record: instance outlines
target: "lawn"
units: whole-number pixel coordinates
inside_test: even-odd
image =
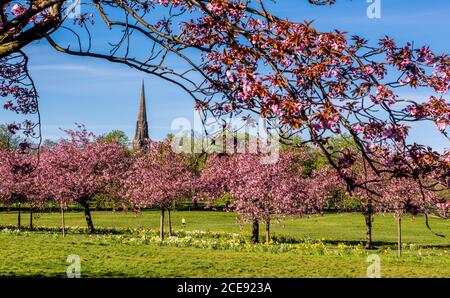
[[[364,239],[364,218],[356,213],[331,214],[284,220],[280,223],[273,224],[273,233],[277,239],[287,239],[295,244],[276,243],[269,245],[262,244],[254,246],[247,242],[249,225],[240,226],[234,213],[212,212],[173,212],[173,219],[176,236],[161,245],[156,239],[159,217],[159,212],[147,211],[137,217],[132,213],[93,212],[94,223],[99,229],[114,228],[116,234],[85,235],[79,227],[85,226],[83,213],[77,212],[66,212],[66,225],[73,227],[64,239],[56,229],[60,220],[58,213],[43,213],[34,218],[35,227],[42,227],[38,231],[18,233],[12,229],[6,229],[0,232],[0,276],[33,276],[64,277],[67,268],[66,257],[72,253],[81,256],[82,277],[366,277],[367,265],[367,255],[375,253],[381,257],[381,277],[450,277],[450,226],[448,221],[430,218],[430,226],[437,232],[444,234],[446,238],[435,236],[426,228],[423,217],[412,218],[405,217],[403,226],[404,256],[400,258],[395,257],[396,228],[394,219],[389,215],[375,217],[373,237],[378,250],[366,252],[360,244]],[[0,213],[0,226],[16,225],[17,213]],[[181,218],[186,218],[186,228],[181,228]],[[27,224],[28,214],[23,214],[22,223]]]

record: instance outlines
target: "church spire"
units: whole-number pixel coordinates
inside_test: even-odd
[[[145,144],[146,140],[149,138],[148,129],[146,106],[145,92],[144,81],[142,81],[141,94],[140,99],[140,103],[138,115],[138,120],[137,120],[135,136],[133,142],[133,148],[134,150],[138,150],[142,149]]]

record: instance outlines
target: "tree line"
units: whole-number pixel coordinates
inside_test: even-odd
[[[34,151],[24,152],[20,147],[3,146],[0,151],[0,200],[5,206],[17,205],[19,209],[18,218],[18,229],[22,228],[20,206],[25,203],[30,206],[30,228],[32,228],[32,212],[45,209],[49,204],[56,204],[61,210],[62,231],[65,235],[64,211],[74,204],[82,205],[89,233],[96,233],[90,207],[95,198],[113,198],[123,209],[138,212],[143,208],[157,208],[161,210],[160,237],[163,241],[165,234],[165,218],[168,217],[168,236],[172,235],[171,212],[179,201],[203,202],[207,207],[226,199],[226,210],[236,212],[242,221],[252,223],[252,242],[259,242],[260,223],[265,225],[265,241],[270,243],[270,227],[272,222],[290,216],[301,216],[322,213],[339,195],[355,200],[366,220],[366,248],[372,248],[372,224],[374,214],[378,212],[392,212],[397,220],[399,243],[401,238],[401,219],[404,214],[432,214],[443,217],[448,217],[450,205],[438,192],[422,188],[415,180],[408,177],[377,176],[362,160],[357,160],[347,174],[362,181],[371,181],[371,190],[360,189],[350,193],[345,182],[324,159],[319,150],[311,146],[293,149],[291,145],[282,147],[278,160],[274,163],[262,163],[260,153],[227,154],[223,153],[200,154],[175,153],[170,137],[161,142],[149,141],[143,150],[134,152],[127,148],[128,142],[124,134],[116,131],[104,136],[96,136],[80,126],[78,130],[67,130],[68,137],[55,142],[47,142],[38,153]],[[355,150],[342,138],[333,140],[335,146],[340,146],[342,150]]]

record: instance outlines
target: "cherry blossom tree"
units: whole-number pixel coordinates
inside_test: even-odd
[[[58,186],[62,184],[61,177],[57,176],[57,173],[62,173],[62,171],[55,172],[59,167],[58,160],[58,156],[56,155],[56,151],[51,151],[51,149],[55,149],[60,143],[55,143],[51,146],[44,145],[40,150],[40,160],[37,172],[37,178],[40,188],[40,196],[58,204],[61,212],[61,229],[63,237],[66,235],[64,210],[68,208],[69,203],[73,203],[72,197],[66,195],[62,189],[58,189]]]
[[[375,205],[379,212],[392,212],[397,222],[397,232],[398,256],[401,256],[402,252],[402,231],[401,226],[402,216],[406,213],[415,216],[419,214],[427,214],[436,211],[439,205],[445,202],[436,195],[436,192],[430,191],[422,188],[418,182],[409,178],[397,178],[393,179],[388,179],[379,184],[379,185],[383,195]]]
[[[273,217],[280,218],[290,215],[300,215],[321,212],[326,200],[327,192],[322,182],[325,171],[315,173],[310,177],[302,177],[298,167],[295,167],[293,154],[285,151],[276,163],[271,164],[263,163],[261,157],[257,154],[246,153],[230,156],[223,154],[209,157],[206,167],[202,172],[200,185],[205,197],[212,199],[228,194],[235,198],[229,206],[230,210],[236,211],[244,221],[252,222],[252,241],[256,243],[259,239],[259,224],[262,220],[266,225],[266,242],[270,242],[270,222]]]
[[[189,194],[192,190],[193,176],[189,170],[187,161],[184,156],[174,153],[169,142],[153,142],[149,139],[146,149],[135,157],[132,165],[126,174],[126,178],[124,182],[124,187],[123,196],[132,206],[138,210],[144,207],[156,207],[161,210],[160,225],[160,234],[161,242],[164,238],[164,225],[165,209],[169,214],[169,236],[171,236],[172,230],[171,226],[170,211],[176,201]]]
[[[404,213],[408,213],[413,215],[424,214],[426,218],[426,226],[431,230],[428,221],[428,214],[432,213],[445,218],[445,213],[439,208],[446,204],[446,199],[441,198],[443,188],[436,186],[436,189],[428,189],[422,185],[429,183],[431,186],[433,183],[405,176],[392,177],[386,173],[380,176],[376,175],[364,162],[357,161],[359,167],[357,172],[353,172],[349,171],[348,174],[353,176],[357,180],[365,181],[365,183],[370,185],[372,191],[368,191],[364,189],[360,189],[353,194],[360,198],[362,212],[365,218],[366,224],[366,248],[372,248],[372,223],[374,214],[381,212],[387,212],[392,213],[397,220],[398,232],[399,256],[401,253],[401,218]]]
[[[81,125],[79,131],[66,131],[69,135],[71,139],[63,139],[57,145],[45,150],[44,156],[41,165],[41,183],[47,196],[49,196],[59,203],[63,210],[70,202],[77,202],[83,206],[87,224],[90,234],[95,232],[89,205],[93,197],[97,194],[104,193],[117,195],[128,163],[124,147],[114,142],[104,142],[101,138],[97,139],[93,134],[89,132]]]
[[[371,181],[371,190],[374,188],[379,191],[375,193],[372,191],[365,189],[359,189],[352,194],[359,198],[361,211],[364,217],[365,221],[366,231],[365,249],[372,249],[373,247],[372,227],[373,225],[374,216],[377,211],[376,205],[377,199],[382,197],[384,195],[382,192],[384,188],[380,188],[380,184],[376,183],[376,182],[380,181],[370,168],[369,170],[364,162],[361,162],[357,164],[360,167],[354,166],[351,169],[347,168],[352,174],[355,180],[358,179],[362,181]]]
[[[16,201],[18,205],[18,230],[21,230],[21,207],[23,203],[28,203],[30,208],[30,230],[33,230],[33,208],[43,208],[46,202],[44,197],[42,199],[40,185],[35,170],[38,164],[38,158],[35,154],[25,153],[16,149],[0,149],[0,199],[6,204],[11,204]]]

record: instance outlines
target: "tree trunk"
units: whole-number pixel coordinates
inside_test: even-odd
[[[372,239],[372,216],[371,212],[367,212],[364,214],[366,226],[366,239],[365,248],[367,249],[371,249],[373,248]]]
[[[18,206],[18,229],[20,232],[21,228],[21,204],[19,201]]]
[[[89,201],[86,200],[82,205],[84,206],[84,210],[86,221],[88,228],[90,234],[94,234],[95,233],[95,229],[93,223],[89,206]]]
[[[64,213],[64,209],[65,208],[61,207],[61,218],[62,230],[62,234],[64,238],[65,236],[65,222]]]
[[[164,208],[161,208],[160,225],[160,240],[163,241],[164,239],[164,214],[165,216],[164,212]]]
[[[398,257],[401,257],[402,255],[402,241],[401,226],[401,222],[402,216],[401,214],[395,217],[397,217],[397,245],[398,247],[397,251]]]
[[[254,219],[253,221],[252,232],[252,237],[251,239],[253,243],[258,243],[259,241],[259,223],[258,219]]]
[[[373,211],[372,200],[369,198],[367,202],[366,209],[365,211],[364,209],[364,213],[366,228],[366,241],[365,248],[367,249],[371,249],[373,248],[372,237],[372,229]]]
[[[30,207],[30,231],[34,230],[33,229],[33,210],[31,206]]]
[[[172,235],[172,229],[171,214],[170,209],[168,209],[168,217],[169,233],[169,237],[173,236]]]
[[[271,218],[267,219],[266,224],[266,243],[269,243],[270,241],[270,219]]]

